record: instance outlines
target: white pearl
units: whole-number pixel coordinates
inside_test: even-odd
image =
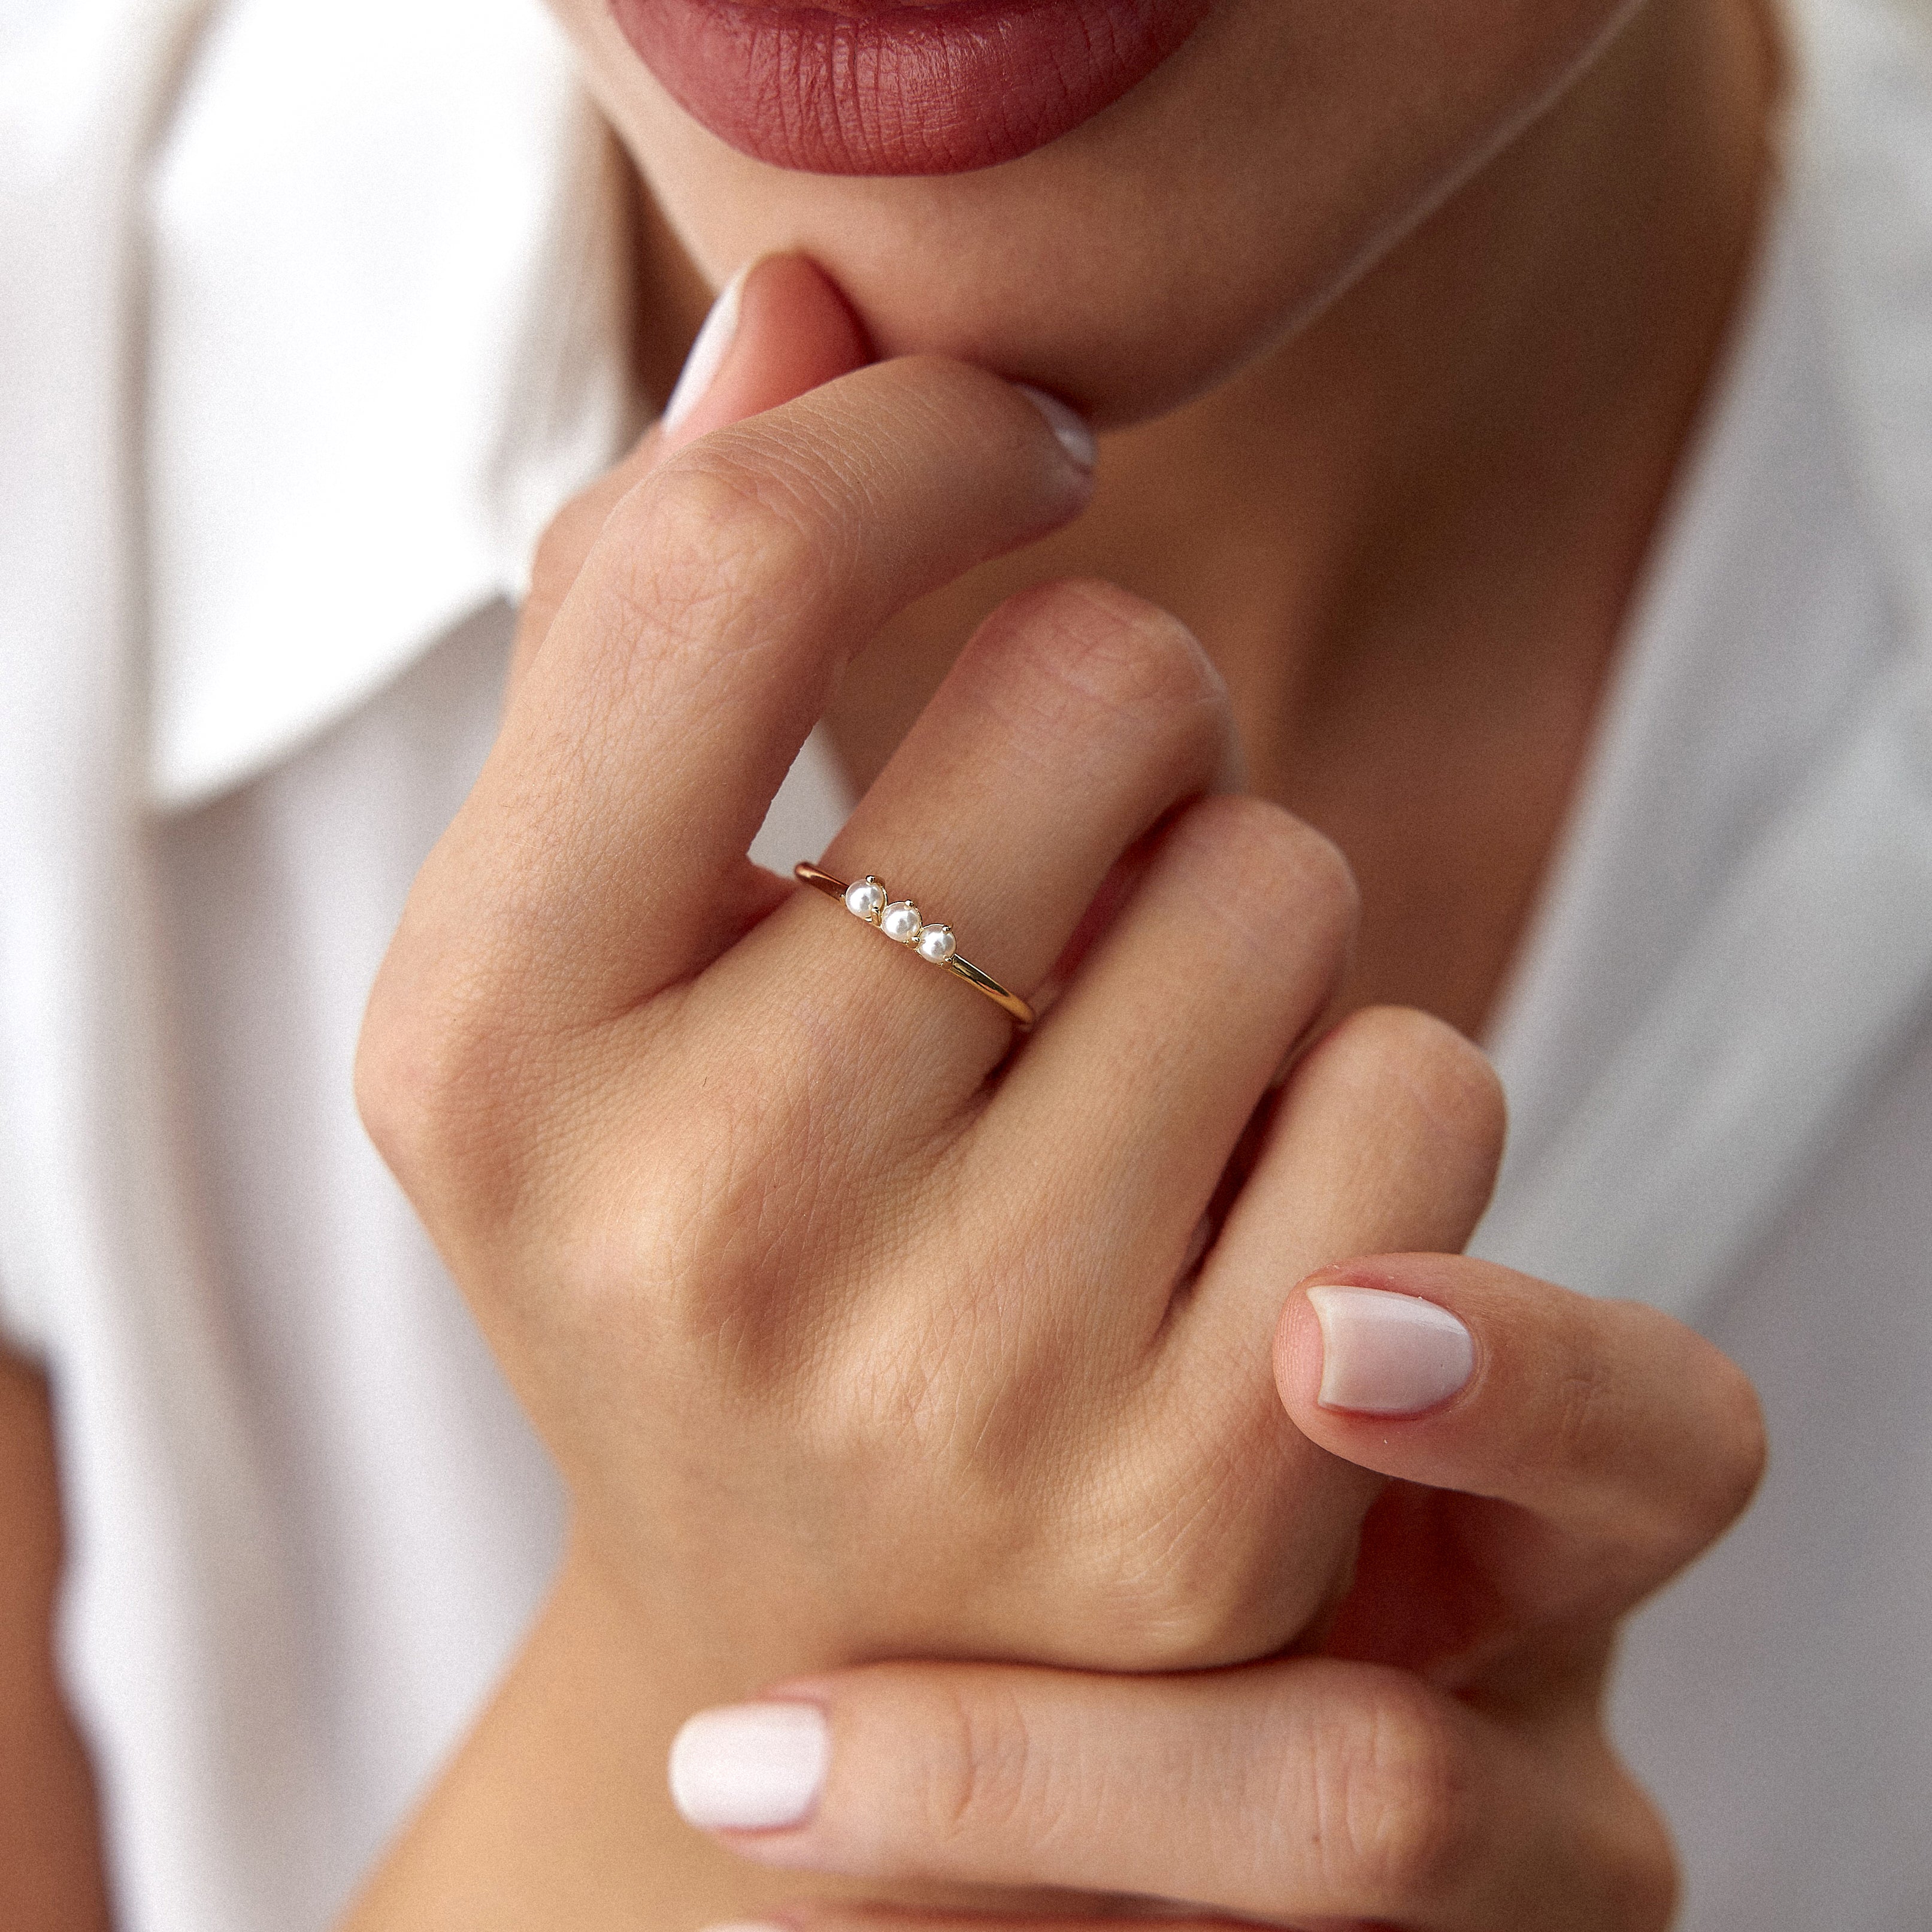
[[[886,906],[879,921],[880,928],[889,937],[906,944],[916,942],[923,924],[917,906],[910,901],[899,901]]]
[[[954,956],[957,944],[950,928],[944,924],[926,925],[919,935],[916,948],[925,959],[938,964],[944,964]]]
[[[887,898],[884,887],[869,878],[855,882],[848,886],[844,895],[844,903],[848,910],[870,922],[875,921]]]

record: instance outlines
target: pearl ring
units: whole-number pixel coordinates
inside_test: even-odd
[[[945,968],[999,1005],[1023,1029],[1032,1027],[1035,1016],[1030,1005],[959,956],[952,930],[944,923],[925,922],[917,905],[910,900],[892,900],[883,882],[872,874],[847,884],[812,864],[801,862],[794,869],[797,879],[842,902],[848,910],[932,964]]]

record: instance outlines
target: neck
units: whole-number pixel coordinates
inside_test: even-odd
[[[1071,530],[976,572],[908,612],[854,665],[830,722],[855,784],[870,783],[978,621],[1016,590],[1061,575],[1098,574],[1143,595],[1190,622],[1229,679],[1253,790],[1282,802],[1336,839],[1364,886],[1364,923],[1346,1004],[1417,1004],[1479,1032],[1502,984],[1566,812],[1628,601],[1747,273],[1758,223],[1776,59],[1756,0],[1648,0],[1579,84],[1324,313],[1216,392],[1158,421],[1106,438],[1095,503]]]
[[[1160,560],[1234,684],[1257,783],[1288,780],[1283,757],[1348,690],[1451,659],[1459,681],[1546,676],[1556,631],[1601,666],[1724,339],[1757,230],[1772,63],[1751,0],[1651,0],[1580,84],[1323,316],[1234,381],[1190,409],[1111,440],[1105,496],[1061,548]],[[1474,603],[1486,610],[1480,629],[1444,621]],[[1499,621],[1528,601],[1532,622]]]

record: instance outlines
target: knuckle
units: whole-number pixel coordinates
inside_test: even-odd
[[[1278,1550],[1270,1565],[1264,1551],[1240,1552],[1225,1574],[1214,1571],[1204,1549],[1179,1556],[1175,1576],[1156,1580],[1129,1574],[1122,1583],[1091,1595],[1105,1614],[1095,1622],[1103,1634],[1084,1640],[1079,1660],[1109,1670],[1166,1674],[1226,1667],[1274,1653],[1310,1624],[1325,1595],[1318,1565],[1311,1564],[1308,1577],[1284,1580]]]
[[[988,620],[974,641],[970,662],[980,686],[1010,722],[1030,726],[1062,752],[1070,734],[1091,734],[1097,715],[1118,735],[1172,740],[1198,766],[1203,752],[1219,748],[1229,728],[1226,686],[1193,634],[1172,615],[1108,584],[1077,579],[1042,586],[1010,598]]]
[[[1506,1106],[1500,1080],[1486,1057],[1456,1030],[1432,1015],[1411,1008],[1386,1006],[1362,1009],[1345,1020],[1330,1037],[1330,1050],[1352,1062],[1358,1078],[1376,1088],[1399,1087],[1413,1106],[1449,1140],[1495,1157],[1499,1156],[1506,1127]]]
[[[444,864],[445,847],[426,865],[370,993],[355,1053],[352,1093],[365,1131],[420,1213],[446,1233],[502,1226],[516,1209],[535,1167],[557,1153],[560,1088],[578,1076],[541,1022],[548,987],[523,959],[517,925],[448,894],[449,878],[470,863],[466,856]]]
[[[1598,1351],[1587,1346],[1573,1352],[1554,1384],[1548,1418],[1549,1463],[1576,1477],[1616,1474],[1623,1458],[1628,1432],[1628,1420],[1620,1381]]]
[[[611,514],[599,550],[609,564],[602,586],[625,617],[641,618],[670,645],[682,638],[709,654],[741,639],[748,645],[769,634],[774,614],[785,620],[808,616],[836,596],[851,543],[839,542],[839,520],[782,475],[782,465],[764,464],[735,448],[700,444],[679,454],[654,472]]]
[[[1222,1666],[1275,1653],[1312,1625],[1352,1562],[1357,1519],[1346,1478],[1339,1484],[1304,1442],[1282,1436],[1258,1403],[1236,1423],[1220,1414],[1204,1425],[1195,1414],[1165,1409],[1161,1428],[1172,1447],[1112,1474],[1105,1494],[1082,1496],[1082,1520],[1104,1526],[1095,1573],[1082,1577],[1075,1598],[1094,1610],[1082,1622],[1081,1660],[1110,1670],[1168,1672]],[[1257,1494],[1294,1497],[1294,1507],[1256,1508]]]
[[[1010,1692],[956,1677],[933,1693],[934,1706],[924,1732],[938,1747],[925,1754],[917,1814],[932,1843],[940,1846],[1009,1841],[1016,1830],[1034,1843],[1046,1822],[1048,1808],[1038,1790],[1029,1732],[1018,1702]]]
[[[1222,916],[1252,922],[1256,943],[1274,951],[1292,935],[1296,950],[1339,958],[1350,943],[1358,913],[1359,896],[1352,872],[1338,848],[1312,827],[1267,800],[1243,794],[1204,799],[1184,814],[1174,827],[1170,845],[1205,904]]]
[[[1223,1666],[1267,1651],[1284,1628],[1292,1632],[1296,1625],[1275,1614],[1276,1604],[1240,1594],[1239,1586],[1256,1582],[1255,1566],[1243,1564],[1229,1578],[1211,1574],[1204,1552],[1177,1549],[1172,1575],[1156,1576],[1124,1564],[1123,1582],[1104,1596],[1110,1668],[1168,1673]],[[1144,1561],[1149,1552],[1144,1546],[1132,1551],[1130,1559]]]
[[[1480,1845],[1481,1802],[1462,1725],[1454,1708],[1424,1687],[1390,1678],[1380,1684],[1365,1709],[1353,1713],[1319,1757],[1319,1816],[1329,1822],[1322,1835],[1339,1868],[1330,1874],[1338,1894],[1359,1898],[1370,1910],[1400,1911],[1457,1897],[1468,1888]]]
[[[388,1167],[406,1184],[409,1171],[415,1167],[424,1120],[421,1082],[405,1034],[386,1016],[380,1023],[373,1008],[358,1039],[353,1068],[353,1097],[364,1130]]]
[[[1681,1872],[1670,1834],[1656,1809],[1634,1785],[1630,1784],[1621,1828],[1605,1859],[1606,1886],[1610,1904],[1610,1922],[1618,1932],[1664,1932],[1676,1920],[1682,1889]]]
[[[1183,836],[1200,842],[1217,860],[1220,870],[1253,880],[1256,896],[1269,902],[1293,901],[1298,923],[1305,920],[1312,904],[1352,918],[1358,896],[1352,873],[1339,848],[1311,826],[1276,805],[1251,795],[1230,795],[1204,800],[1188,814]]]
[[[1594,1772],[1587,1768],[1577,1791],[1581,1802],[1570,1819],[1577,1865],[1589,1878],[1599,1907],[1594,1918],[1614,1932],[1664,1932],[1674,1921],[1681,1891],[1681,1871],[1671,1834],[1658,1808],[1598,1732],[1593,1744]]]
[[[1079,1654],[1081,1661],[1106,1670],[1168,1673],[1222,1666],[1266,1652],[1280,1633],[1280,1619],[1263,1616],[1262,1607],[1239,1595],[1239,1586],[1254,1580],[1246,1566],[1235,1565],[1231,1575],[1213,1574],[1191,1527],[1159,1520],[1142,1534],[1127,1534],[1094,1566],[1099,1574],[1081,1578],[1075,1599],[1094,1612]]]
[[[452,996],[441,986],[400,990],[387,965],[372,995],[358,1046],[353,1074],[355,1100],[365,1130],[380,1154],[419,1206],[473,1171],[491,1165],[487,1156],[499,1148],[501,1136],[484,1131],[488,1124],[516,1117],[518,1110],[506,1092],[512,1072],[496,1030],[479,1003]]]

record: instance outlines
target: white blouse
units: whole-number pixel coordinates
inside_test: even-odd
[[[74,1560],[64,1607],[63,1662],[100,1768],[120,1921],[131,1932],[298,1932],[325,1927],[488,1694],[544,1591],[561,1528],[558,1487],[426,1240],[356,1124],[348,1076],[362,1004],[412,874],[467,788],[490,736],[523,559],[548,510],[628,434],[613,164],[554,33],[531,0],[44,0],[0,18],[0,1318],[53,1376]],[[1646,576],[1571,826],[1491,1044],[1512,1098],[1512,1147],[1481,1250],[1592,1292],[1643,1296],[1700,1322],[1757,1378],[1772,1426],[1773,1472],[1744,1526],[1634,1625],[1616,1705],[1619,1731],[1683,1839],[1692,1932],[1921,1932],[1932,1922],[1932,92],[1919,47],[1876,0],[1801,0],[1783,196],[1722,382]],[[778,866],[823,848],[847,806],[829,761],[808,746],[754,850]]]

